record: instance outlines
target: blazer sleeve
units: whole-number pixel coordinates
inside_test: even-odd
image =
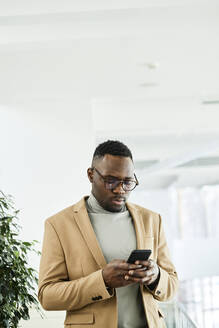
[[[38,297],[42,307],[46,310],[75,310],[80,309],[85,306],[92,303],[107,299],[113,296],[107,290],[102,275],[102,271],[101,269],[92,273],[87,276],[71,281],[69,281],[68,276],[63,249],[57,233],[50,221],[46,220],[40,267],[39,274],[39,282]]]
[[[170,259],[170,254],[168,249],[166,240],[163,227],[162,222],[160,215],[159,216],[159,223],[158,244],[158,248],[157,265],[159,266],[160,272],[160,278],[158,283],[154,290],[152,290],[148,289],[158,301],[167,301],[173,298],[175,295],[177,291],[178,287],[178,279],[177,274],[175,268]]]

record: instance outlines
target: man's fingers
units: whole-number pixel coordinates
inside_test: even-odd
[[[130,270],[134,269],[133,270],[137,269],[142,268],[142,266],[140,263],[139,265],[127,263],[128,262],[119,262],[121,263],[117,263],[116,265],[118,269],[126,270]]]
[[[134,277],[127,275],[125,275],[124,278],[125,280],[135,282],[140,282],[141,280],[141,278]]]
[[[147,267],[142,267],[138,269],[135,269],[135,272],[140,272],[148,270],[147,269]]]
[[[136,283],[149,285],[155,281],[157,277],[157,271],[159,272],[157,265],[153,260],[149,260],[147,261],[137,261],[136,260],[135,265],[122,262],[119,263],[120,269],[121,269],[120,274],[125,283],[124,285],[127,285],[132,283]]]
[[[147,270],[146,272],[146,276],[149,277],[153,276],[155,273],[154,267],[153,269]]]
[[[144,284],[142,283],[150,283],[151,279],[151,277],[146,277],[142,278],[126,275],[125,274],[124,278],[126,281],[138,283]]]
[[[140,269],[138,270],[129,270],[128,273],[129,276],[142,278],[146,277],[150,277],[155,274],[155,270],[154,269],[146,270]]]
[[[153,281],[154,280],[150,277],[146,277],[142,279],[141,282],[143,284],[145,284],[150,285]]]
[[[134,263],[137,264],[147,267],[152,268],[155,264],[153,260],[150,259],[146,261],[141,261],[139,260]]]

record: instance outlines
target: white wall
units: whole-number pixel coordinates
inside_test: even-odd
[[[89,192],[90,188],[86,174],[86,169],[90,166],[91,158],[94,147],[94,143],[91,120],[91,113],[89,103],[77,103],[69,105],[65,103],[38,103],[27,106],[19,107],[0,107],[0,138],[1,142],[0,179],[0,187],[3,192],[14,195],[16,207],[20,209],[20,222],[22,226],[22,231],[21,238],[28,240],[36,239],[42,242],[44,224],[44,220],[49,216],[79,200],[85,194]],[[30,260],[31,264],[38,269],[39,262],[39,258],[31,257]]]
[[[65,103],[39,102],[34,104],[12,107],[0,106],[0,138],[1,142],[0,165],[0,189],[6,194],[10,193],[14,196],[15,206],[21,210],[19,217],[22,228],[21,238],[27,241],[35,239],[40,241],[39,248],[41,251],[41,244],[43,236],[44,221],[47,217],[77,201],[85,194],[89,192],[90,188],[86,174],[86,169],[90,166],[91,158],[94,147],[90,103],[76,103],[70,105]],[[48,312],[43,320],[34,310],[29,321],[22,321],[22,327],[47,327],[51,325],[57,327],[63,327],[64,312]],[[29,258],[30,265],[38,270],[40,258],[33,254]]]
[[[167,189],[148,190],[140,191],[136,188],[132,193],[130,197],[130,201],[144,207],[156,212],[160,214],[162,218],[162,221],[168,246],[171,254],[173,253],[173,240],[179,237],[178,234],[178,221],[177,197],[176,190],[171,188]]]
[[[63,328],[64,324],[63,325],[65,318],[65,311],[43,311],[44,317],[42,318],[40,314],[35,310],[31,309],[33,310],[30,310],[30,320],[21,320],[20,325],[21,323],[21,328],[46,328],[50,327],[59,328]]]

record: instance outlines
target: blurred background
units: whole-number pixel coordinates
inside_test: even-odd
[[[26,240],[36,239],[40,241],[40,250],[43,236],[44,222],[47,217],[72,204],[91,191],[85,171],[90,165],[93,152],[97,144],[108,139],[121,140],[133,151],[137,176],[141,185],[133,191],[130,200],[161,214],[172,258],[176,266],[181,284],[177,300],[197,326],[211,328],[219,327],[219,245],[218,241],[219,233],[219,2],[215,0],[79,0],[38,0],[0,1],[0,190],[14,196],[16,205],[21,211],[22,238]],[[24,328],[55,323],[55,327],[62,327],[63,313],[47,313],[43,323],[34,312],[30,321],[22,323]],[[39,258],[32,257],[29,262],[38,270]]]

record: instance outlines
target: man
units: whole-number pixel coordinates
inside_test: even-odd
[[[39,277],[39,299],[43,307],[47,310],[66,310],[65,327],[82,327],[113,328],[141,328],[145,327],[154,328],[165,327],[163,316],[155,300],[164,301],[173,297],[177,289],[178,280],[174,267],[169,258],[169,254],[166,243],[160,215],[139,206],[126,202],[131,191],[139,184],[135,175],[131,151],[121,142],[109,140],[99,145],[94,152],[91,168],[87,171],[92,187],[91,195],[46,220],[44,238]],[[126,262],[133,249],[150,249],[152,253],[148,261],[138,261],[131,265]]]

